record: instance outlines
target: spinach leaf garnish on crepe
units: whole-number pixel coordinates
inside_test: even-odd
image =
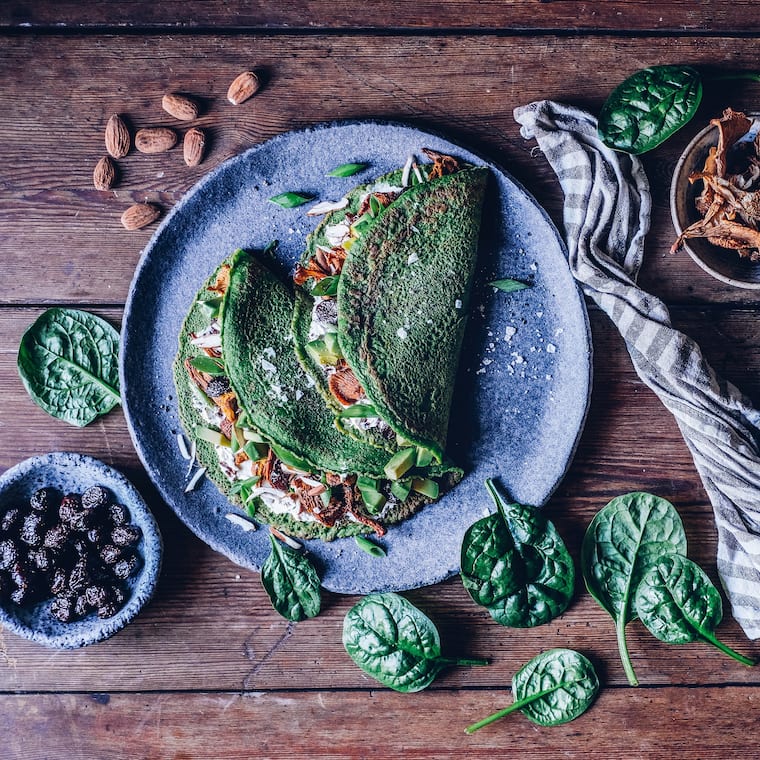
[[[305,286],[297,295],[293,327],[297,355],[335,415],[340,428],[352,436],[382,448],[391,456],[389,469],[398,471],[411,462],[443,462],[451,403],[477,255],[480,222],[488,169],[461,165],[452,157],[425,151],[434,160],[431,166],[396,171],[348,193],[345,204],[329,213],[308,240],[307,247],[294,277],[297,284]]]
[[[461,476],[461,471],[443,466],[416,466],[403,478],[390,483],[385,478],[386,453],[379,449],[344,435],[334,426],[334,419],[295,357],[290,330],[294,292],[253,255],[241,250],[223,262],[198,295],[181,331],[179,352],[174,367],[182,424],[195,443],[199,462],[230,501],[243,507],[256,518],[293,536],[328,539],[374,531],[382,535],[387,524],[403,519],[434,497],[440,483],[447,488]]]

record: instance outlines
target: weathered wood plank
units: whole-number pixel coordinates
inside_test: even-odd
[[[0,257],[5,273],[0,303],[63,302],[110,304],[123,302],[142,247],[149,240],[151,229],[128,234],[118,222],[123,209],[135,200],[152,199],[168,208],[207,171],[241,150],[286,130],[340,118],[392,118],[445,132],[502,163],[539,198],[556,222],[561,222],[561,192],[544,159],[520,136],[511,112],[516,106],[540,98],[555,98],[597,110],[614,84],[639,67],[658,62],[687,62],[725,69],[740,68],[760,56],[760,39],[640,38],[529,36],[461,36],[433,37],[242,35],[193,37],[191,46],[185,36],[84,36],[56,37],[25,35],[4,37],[0,67],[5,107],[0,112]],[[667,255],[673,236],[666,197],[673,166],[688,137],[727,105],[750,109],[757,103],[760,85],[747,82],[710,91],[694,123],[644,159],[655,201],[641,284],[671,302],[696,303],[725,302],[755,304],[755,295],[712,280],[685,255]],[[179,149],[155,157],[133,153],[119,163],[122,181],[111,193],[92,189],[92,168],[104,151],[102,131],[111,112],[125,113],[135,127],[157,124],[180,126],[160,109],[161,94],[169,90],[187,91],[205,99],[205,113],[197,122],[211,131],[212,143],[207,161],[192,170],[184,165]],[[228,83],[241,70],[254,66],[267,71],[267,84],[257,97],[237,109],[225,102]],[[565,3],[539,4],[540,11]],[[39,275],[39,261],[45,261],[44,277]]]
[[[613,30],[670,32],[750,32],[759,28],[757,14],[751,0],[700,2],[681,0],[653,3],[642,0],[629,0],[581,2],[577,0],[513,0],[507,3],[496,0],[481,0],[477,3],[460,0],[419,0],[413,3],[378,2],[359,8],[346,0],[299,0],[290,3],[248,2],[237,0],[219,5],[198,1],[166,0],[158,4],[94,2],[83,4],[73,0],[47,2],[6,2],[0,11],[0,25],[14,29],[39,28],[69,29],[109,27],[184,31],[209,27],[239,30],[286,29],[426,29],[597,30]]]
[[[464,726],[512,702],[507,682],[503,688],[478,691],[466,690],[400,695],[382,689],[341,692],[302,692],[298,691],[207,694],[98,694],[30,696],[8,695],[0,697],[0,724],[4,737],[4,751],[16,760],[33,760],[72,757],[82,760],[171,760],[214,757],[226,760],[314,758],[352,759],[382,756],[389,759],[492,758],[497,755],[553,760],[558,757],[591,759],[668,757],[677,760],[722,760],[729,756],[756,757],[756,690],[737,686],[719,688],[603,689],[592,709],[573,722],[552,728],[540,728],[518,713],[466,737]]]
[[[81,450],[117,466],[139,485],[158,517],[167,547],[158,595],[132,625],[107,642],[74,652],[52,652],[5,632],[0,643],[0,691],[74,691],[219,689],[236,691],[285,688],[371,688],[371,684],[351,663],[341,646],[341,620],[355,599],[327,594],[324,612],[315,620],[292,626],[273,613],[256,574],[241,570],[194,538],[153,492],[136,458],[120,410],[83,431],[49,418],[28,400],[15,373],[15,352],[22,332],[41,310],[4,307],[0,312],[0,386],[5,390],[0,412],[0,470],[27,456],[55,449]],[[546,507],[577,561],[584,531],[596,511],[615,495],[633,490],[650,490],[675,502],[683,518],[690,544],[690,555],[715,577],[715,534],[711,510],[676,425],[633,372],[621,341],[602,314],[591,312],[597,361],[590,416],[569,475]],[[438,623],[447,653],[493,658],[491,667],[452,670],[442,675],[433,688],[495,687],[508,683],[514,670],[543,648],[569,645],[591,654],[604,670],[606,683],[625,684],[611,622],[578,584],[577,597],[567,613],[547,627],[522,632],[501,628],[472,603],[457,578],[407,595]],[[630,646],[641,684],[758,683],[760,675],[701,645],[669,647],[656,641],[636,622],[629,627]],[[756,399],[760,399],[760,355],[753,312],[728,310],[706,315],[680,314],[678,326],[704,339],[707,357]],[[727,613],[719,634],[735,649],[760,654],[757,644],[749,643]],[[97,310],[99,314],[118,325],[118,310]]]

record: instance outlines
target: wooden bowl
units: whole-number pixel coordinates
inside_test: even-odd
[[[702,182],[689,183],[688,177],[692,173],[702,170],[710,148],[718,143],[718,128],[709,124],[697,134],[684,150],[675,168],[670,191],[670,204],[672,220],[677,235],[700,218],[694,202],[702,189]],[[705,238],[694,238],[684,241],[683,248],[701,268],[717,279],[736,287],[751,289],[760,289],[760,263],[741,258],[735,251],[712,244]],[[754,123],[749,133],[742,140],[753,140],[760,129],[760,117],[753,115]]]

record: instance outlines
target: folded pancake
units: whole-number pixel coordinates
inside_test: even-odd
[[[293,325],[297,356],[337,418],[337,424],[344,432],[401,457],[411,448],[417,449],[418,461],[443,462],[452,399],[477,255],[479,230],[488,169],[461,165],[453,158],[429,152],[435,162],[421,173],[394,172],[347,194],[343,207],[332,210],[312,234],[295,275],[296,283],[303,286],[297,294]]]
[[[461,471],[449,467],[416,465],[397,477],[389,477],[387,452],[342,434],[335,426],[333,417],[294,355],[290,327],[294,301],[293,291],[253,255],[241,250],[221,264],[199,293],[182,327],[174,370],[182,425],[195,444],[197,460],[228,499],[262,522],[299,537],[330,539],[371,531],[383,535],[386,525],[405,518],[461,477]]]

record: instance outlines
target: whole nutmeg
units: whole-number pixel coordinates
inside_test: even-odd
[[[139,152],[150,154],[161,153],[174,147],[178,141],[177,133],[172,129],[165,127],[151,127],[138,130],[135,136],[135,146]]]
[[[260,89],[260,80],[256,73],[252,71],[247,71],[240,74],[236,77],[228,88],[227,97],[228,101],[234,105],[238,105],[244,102],[254,95]]]
[[[118,114],[114,114],[109,119],[106,125],[104,138],[106,150],[110,156],[116,159],[120,159],[127,155],[131,147],[131,138],[129,130],[125,123]]]
[[[125,229],[132,231],[140,229],[150,224],[157,219],[161,214],[161,209],[154,204],[147,203],[138,203],[131,206],[124,211],[121,217],[121,222]]]
[[[163,96],[162,101],[162,107],[165,111],[179,120],[186,121],[191,121],[198,117],[200,109],[198,103],[190,97],[174,93],[168,93]]]
[[[104,155],[97,163],[93,172],[93,183],[96,189],[105,191],[111,189],[115,183],[116,177],[116,168],[114,163],[110,157]]]
[[[186,131],[183,142],[183,155],[185,163],[189,166],[196,166],[202,162],[205,154],[205,144],[206,140],[205,133],[200,128],[194,127]]]

